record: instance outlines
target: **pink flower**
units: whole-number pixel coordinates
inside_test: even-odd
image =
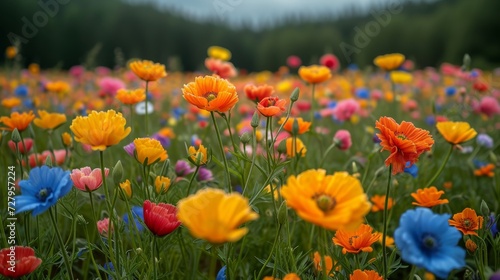
[[[445,75],[450,75],[452,76],[460,72],[460,66],[456,66],[449,63],[443,63],[440,68],[442,74]]]
[[[95,68],[95,71],[98,76],[105,76],[110,74],[111,72],[111,70],[107,67],[101,66],[99,66]]]
[[[99,94],[102,96],[111,95],[111,96],[115,96],[117,91],[120,89],[125,88],[125,85],[123,81],[119,79],[110,77],[105,77],[100,80],[99,83],[100,90]]]
[[[498,100],[493,97],[489,96],[486,96],[481,99],[479,103],[473,104],[474,111],[478,113],[481,113],[489,117],[500,114],[500,105],[498,101]]]
[[[403,106],[403,110],[407,112],[411,112],[418,109],[418,104],[415,100],[411,99],[406,102],[405,102]]]
[[[102,177],[101,168],[96,168],[92,170],[89,166],[78,169],[73,169],[70,175],[75,187],[82,191],[86,191],[91,192],[97,190],[101,186],[103,181]],[[105,176],[109,175],[109,169],[105,167]]]
[[[69,74],[75,78],[78,79],[82,77],[85,72],[85,70],[84,66],[78,65],[74,65],[76,66],[72,66],[69,70]]]
[[[110,222],[109,218],[105,218],[103,219],[98,221],[97,224],[97,228],[101,236],[107,237],[110,235],[108,235],[112,230],[113,229],[112,224],[110,228]]]
[[[356,100],[352,99],[348,99],[340,101],[334,109],[334,110],[333,114],[336,119],[340,121],[346,121],[348,120],[359,110],[360,106]]]
[[[302,63],[301,59],[298,56],[292,55],[287,58],[287,65],[292,68],[298,68]]]
[[[24,146],[22,142],[17,143],[17,147],[19,148],[19,152],[22,154],[28,153],[31,149],[33,144],[33,139],[29,138],[24,138]],[[9,148],[15,153],[17,152],[16,149],[16,143],[11,140],[9,140],[8,143]]]
[[[382,91],[378,90],[373,90],[371,93],[371,97],[375,100],[380,100],[383,96],[383,95]]]
[[[341,150],[345,150],[349,149],[352,145],[351,135],[349,131],[345,130],[338,130],[335,134],[333,140],[337,147]]]
[[[222,78],[225,79],[231,78],[236,76],[237,72],[233,64],[229,62],[227,62],[217,59],[211,58],[207,58],[205,61],[205,66],[206,66],[208,70]]]
[[[331,54],[324,54],[320,59],[320,64],[328,68],[333,71],[337,71],[340,67],[340,64],[338,59],[335,55]]]

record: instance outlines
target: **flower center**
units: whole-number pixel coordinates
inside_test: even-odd
[[[349,237],[349,244],[352,246],[355,239],[356,239],[359,237],[356,235]]]
[[[408,138],[402,133],[397,133],[396,137],[403,140],[406,140]]]
[[[50,190],[46,188],[44,188],[39,191],[39,193],[35,196],[40,200],[45,200],[50,193]]]
[[[204,97],[209,101],[211,101],[217,98],[217,94],[219,93],[213,92],[208,92],[204,94]]]
[[[325,213],[331,210],[335,207],[336,203],[335,197],[334,199],[333,197],[323,194],[319,195],[315,195],[317,196],[313,197],[316,201],[317,206]]]
[[[465,219],[462,224],[463,224],[463,226],[467,229],[471,228],[472,226],[472,221],[471,223],[470,219]]]
[[[428,236],[424,237],[423,242],[424,246],[428,249],[432,249],[436,247],[437,243],[434,237],[430,235],[426,235]]]

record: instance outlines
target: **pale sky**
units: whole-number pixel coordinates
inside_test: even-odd
[[[207,18],[219,20],[230,23],[250,22],[255,26],[267,25],[278,19],[291,15],[298,15],[310,17],[325,15],[338,15],[344,12],[352,6],[357,6],[366,11],[383,3],[398,2],[407,1],[405,0],[127,0],[131,2],[156,2],[161,8],[173,8],[186,14],[200,18]]]

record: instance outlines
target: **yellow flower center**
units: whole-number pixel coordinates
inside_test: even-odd
[[[395,136],[398,138],[404,140],[408,139],[407,138],[404,134],[400,133],[399,133]]]
[[[331,210],[335,207],[336,203],[335,197],[334,199],[333,197],[323,194],[319,195],[316,195],[314,198],[319,209],[320,208],[325,213]]]
[[[212,101],[212,100],[216,99],[217,95],[217,93],[215,92],[208,92],[204,94],[204,96],[208,101]]]
[[[468,229],[472,226],[472,222],[468,219],[465,219],[462,224],[463,224],[463,226],[467,229]]]

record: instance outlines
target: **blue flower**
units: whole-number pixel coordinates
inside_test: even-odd
[[[355,93],[358,98],[363,99],[368,99],[370,94],[369,95],[369,90],[366,88],[360,88],[356,90],[356,93]]]
[[[227,279],[226,274],[227,267],[225,266],[223,266],[219,271],[217,275],[216,280],[225,280]]]
[[[16,87],[14,91],[15,91],[15,95],[18,97],[26,97],[28,94],[28,87],[25,85],[18,85],[20,86]]]
[[[422,267],[441,278],[447,278],[451,270],[461,268],[465,266],[465,250],[457,245],[461,238],[461,234],[456,228],[449,225],[448,220],[451,215],[447,214],[434,214],[429,208],[418,208],[406,211],[401,217],[399,223],[399,227],[395,230],[394,235],[396,246],[400,251],[403,260],[419,267]]]
[[[481,134],[478,134],[476,140],[478,145],[482,146],[489,149],[493,148],[494,144],[494,142],[492,138],[488,135],[483,133],[479,133]]]
[[[491,213],[489,217],[488,222],[486,228],[490,228],[491,233],[493,237],[493,238],[497,238],[496,237],[499,233],[498,221],[495,220],[495,214],[493,213]]]
[[[32,169],[27,180],[22,180],[19,184],[22,194],[15,197],[16,205],[16,214],[32,210],[32,215],[35,216],[44,212],[57,202],[60,198],[68,194],[74,184],[70,178],[70,171],[65,171],[58,167],[50,168],[46,165],[41,167],[36,167]]]
[[[133,219],[135,223],[137,230],[140,232],[144,230],[144,227],[142,223],[144,220],[144,216],[143,207],[141,206],[133,206],[131,210]],[[125,214],[122,219],[123,221],[127,226],[128,228],[129,224],[129,215],[127,214]]]
[[[415,164],[414,164],[410,166],[410,162],[407,162],[405,168],[404,167],[404,172],[409,174],[414,178],[416,178],[418,175],[418,166]]]
[[[446,96],[451,96],[455,95],[456,91],[456,88],[454,87],[447,87],[445,90]]]

